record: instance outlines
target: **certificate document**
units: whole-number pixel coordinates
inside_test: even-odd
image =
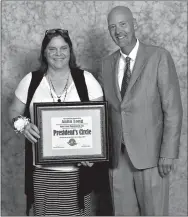
[[[96,162],[103,161],[108,161],[109,157],[108,132],[107,115],[107,102],[101,102],[93,101],[91,102],[66,102],[54,103],[50,102],[42,103],[34,103],[34,123],[38,128],[40,133],[40,137],[35,145],[35,165],[55,165],[67,163],[74,163],[84,161]]]
[[[92,118],[88,116],[82,117],[53,117],[51,118],[51,122],[52,130],[51,128],[52,138],[52,148],[55,149],[76,149],[91,148],[93,147],[92,142]]]

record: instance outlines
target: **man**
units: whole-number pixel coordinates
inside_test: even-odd
[[[173,160],[177,158],[180,141],[180,136],[182,121],[182,108],[179,84],[174,63],[170,54],[167,50],[156,46],[148,45],[141,43],[135,36],[135,32],[136,24],[131,11],[127,7],[117,6],[111,10],[108,16],[108,28],[113,41],[121,48],[103,59],[102,67],[102,71],[99,78],[104,89],[105,97],[109,104],[109,116],[111,155],[112,169],[110,170],[111,182],[111,187],[114,209],[114,215],[118,216],[131,215],[168,215],[169,174],[173,167]]]

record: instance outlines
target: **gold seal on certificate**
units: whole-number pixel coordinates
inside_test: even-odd
[[[83,161],[89,161],[93,162],[102,161],[108,161],[107,118],[107,102],[81,102],[75,103],[67,102],[65,103],[34,103],[34,122],[39,129],[41,136],[36,145],[35,152],[35,161],[36,165],[50,165],[66,163],[71,163]]]

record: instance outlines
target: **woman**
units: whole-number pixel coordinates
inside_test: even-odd
[[[33,73],[28,73],[21,81],[16,89],[14,98],[9,110],[9,116],[15,131],[24,135],[26,139],[26,166],[25,170],[26,174],[26,179],[25,188],[27,196],[27,208],[29,209],[33,201],[34,215],[91,215],[90,189],[85,193],[81,192],[78,186],[84,186],[80,182],[80,173],[81,169],[75,165],[48,166],[36,166],[33,159],[34,145],[40,137],[40,133],[37,127],[33,123],[33,102],[57,102],[80,101],[80,95],[78,94],[79,82],[75,83],[75,75],[78,77],[77,80],[83,75],[86,86],[84,92],[86,96],[85,99],[89,98],[89,100],[99,101],[103,100],[103,93],[99,84],[92,75],[92,74],[86,71],[82,72],[77,66],[75,57],[73,52],[72,43],[67,30],[57,29],[50,30],[47,30],[41,46],[41,65],[39,70]],[[89,170],[92,164],[88,162],[80,162]],[[28,96],[33,88],[33,83],[35,87],[31,96]],[[82,194],[84,195],[83,204],[80,202]],[[31,86],[31,80],[34,79],[34,80]],[[30,117],[31,121],[27,118]]]

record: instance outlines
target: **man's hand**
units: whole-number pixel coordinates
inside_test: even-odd
[[[162,178],[169,174],[172,169],[173,171],[174,167],[174,159],[169,158],[165,158],[161,157],[159,158],[158,167],[160,175]]]
[[[92,167],[94,163],[91,163],[87,161],[84,161],[77,164],[79,166],[83,165],[84,166]]]

